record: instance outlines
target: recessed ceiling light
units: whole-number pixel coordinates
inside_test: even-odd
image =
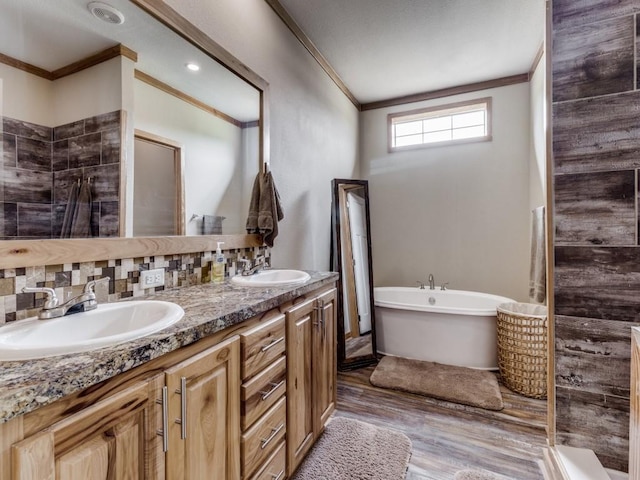
[[[191,62],[190,62],[186,64],[186,68],[190,70],[195,72],[200,70],[200,66],[198,64]]]
[[[124,15],[120,11],[108,4],[100,2],[90,2],[87,6],[90,12],[97,18],[107,23],[118,25],[124,23],[125,19]]]

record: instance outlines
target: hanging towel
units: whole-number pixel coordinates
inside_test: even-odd
[[[530,301],[536,303],[546,303],[546,269],[545,236],[545,206],[535,208],[532,212],[532,224],[531,257],[529,291]]]
[[[91,186],[90,181],[84,181],[79,190],[75,211],[72,221],[71,230],[71,238],[84,238],[91,237],[91,223],[92,203]]]
[[[222,222],[226,217],[222,216],[212,215],[204,215],[202,223],[202,235],[217,235],[222,234]]]
[[[258,233],[262,234],[264,243],[271,248],[278,233],[278,227],[277,223],[284,218],[284,213],[282,209],[280,198],[271,172],[267,172],[258,174],[254,183],[247,222],[246,226],[248,233]]]
[[[60,238],[70,238],[72,222],[75,211],[79,190],[80,181],[78,178],[78,181],[74,181],[69,191],[69,195],[65,212],[62,226],[61,231]]]

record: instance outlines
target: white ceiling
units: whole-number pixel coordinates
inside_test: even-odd
[[[279,0],[331,65],[358,101],[366,103],[525,73],[529,71],[544,38],[545,0]]]
[[[168,84],[241,121],[251,121],[259,118],[259,92],[248,84],[145,13],[128,0],[106,0],[125,15],[125,22],[121,25],[112,25],[96,19],[87,8],[88,0],[0,0],[0,53],[51,71],[87,57],[120,43],[139,53],[136,68]],[[198,63],[203,68],[195,74],[186,70],[183,66],[190,61]]]

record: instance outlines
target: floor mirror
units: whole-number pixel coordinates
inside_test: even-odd
[[[368,182],[364,180],[334,179],[332,183],[332,235],[331,258],[332,270],[339,272],[337,311],[338,315],[337,334],[338,370],[348,370],[377,363],[375,332],[375,312],[374,307],[369,205]]]

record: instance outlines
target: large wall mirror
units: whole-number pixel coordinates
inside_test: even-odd
[[[0,113],[3,117],[0,148],[0,239],[17,241],[91,237],[238,235],[246,232],[244,228],[253,179],[266,158],[265,82],[164,3],[156,0],[107,0],[116,12],[99,5],[93,11],[89,0],[0,0]]]
[[[374,306],[369,205],[368,182],[363,180],[333,179],[332,184],[332,236],[331,257],[332,269],[340,273],[340,280],[338,284],[338,323],[337,327],[338,339],[338,369],[345,370],[362,367],[377,362],[375,332],[375,313]]]

